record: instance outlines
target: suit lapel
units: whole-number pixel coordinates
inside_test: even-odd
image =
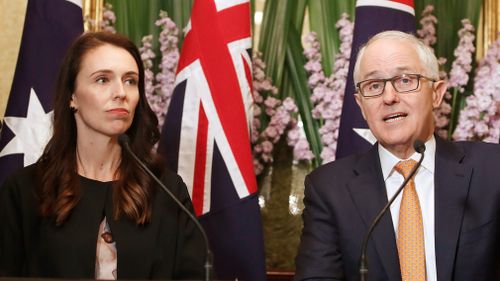
[[[371,150],[358,161],[354,171],[358,176],[348,183],[348,188],[351,196],[365,224],[365,231],[367,231],[376,216],[388,201],[380,164],[377,145],[374,145]],[[370,267],[370,258],[375,258],[375,253],[370,253],[374,246],[381,262],[390,280],[401,280],[395,235],[391,216],[389,210],[383,217],[375,228],[368,242],[368,264]]]
[[[458,150],[453,144],[444,141],[436,137],[435,196],[435,221],[436,263],[438,280],[451,280],[459,235],[463,219],[465,203],[469,189],[469,183],[472,172],[472,168],[467,165],[461,163],[465,155],[462,151]]]

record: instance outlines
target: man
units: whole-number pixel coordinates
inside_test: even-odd
[[[378,141],[367,153],[347,157],[320,167],[307,176],[305,194],[304,227],[296,263],[296,280],[360,280],[359,263],[363,239],[376,215],[394,194],[421,155],[414,150],[414,142],[419,139],[426,144],[425,156],[421,166],[374,230],[368,242],[368,280],[402,280],[406,281],[425,280],[500,280],[500,231],[500,145],[467,142],[451,143],[434,136],[433,110],[439,106],[446,90],[445,81],[438,81],[438,65],[434,54],[414,36],[397,31],[386,31],[373,37],[359,52],[354,71],[356,87],[356,100],[372,132]]]

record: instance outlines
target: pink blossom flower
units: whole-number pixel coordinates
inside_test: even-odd
[[[452,68],[450,72],[449,87],[457,88],[462,93],[464,90],[465,85],[467,85],[469,76],[468,75],[472,68],[471,64],[472,62],[472,55],[475,50],[473,43],[475,37],[474,32],[474,28],[468,19],[462,20],[463,28],[458,31],[460,39],[457,47],[454,52],[455,60],[452,64]]]
[[[300,129],[300,127],[299,126],[295,126],[295,127],[288,131],[287,138],[287,142],[289,146],[294,146],[299,140],[301,136]]]
[[[453,134],[454,140],[481,140],[487,142],[499,143],[500,129],[500,83],[498,83],[498,77],[500,77],[500,39],[497,39],[490,47],[485,56],[479,63],[474,80],[474,93],[466,98],[466,105],[460,112],[458,124]]]
[[[292,98],[288,97],[282,103],[285,110],[289,112],[298,112],[298,109],[295,103]]]
[[[272,149],[273,151],[273,144],[277,143],[286,130],[296,125],[295,115],[298,110],[292,98],[287,98],[282,101],[274,96],[279,90],[272,84],[271,79],[265,75],[265,64],[261,59],[261,53],[255,52],[253,56],[253,90],[252,94],[254,99],[253,110],[253,120],[251,124],[251,141],[253,146],[254,170],[257,175],[264,171],[265,167],[271,164],[273,160]],[[262,126],[261,118],[266,125]],[[262,111],[266,112],[263,115]]]
[[[265,140],[267,141],[262,142],[262,151],[266,153],[268,153],[272,152],[273,146],[273,144],[269,141]]]
[[[294,159],[297,164],[297,159],[310,161],[314,158],[314,154],[310,151],[309,146],[309,144],[305,138],[301,138],[296,144],[293,151],[294,155]]]
[[[308,60],[305,66],[306,71],[309,75],[308,84],[312,91],[311,100],[314,106],[312,113],[313,118],[321,120],[322,126],[319,131],[321,137],[323,148],[321,155],[322,162],[324,163],[335,160],[335,151],[337,143],[339,123],[347,77],[352,41],[353,27],[353,23],[349,21],[347,14],[343,14],[340,20],[336,23],[341,41],[339,51],[336,55],[333,71],[331,77],[325,77],[321,67],[320,45],[314,32],[307,34],[304,38],[305,47],[304,54]],[[301,159],[299,157],[308,154],[294,152],[294,159]],[[294,144],[298,145],[299,141]]]
[[[179,52],[177,47],[178,37],[178,30],[175,24],[168,16],[166,12],[160,11],[160,17],[155,24],[161,28],[159,37],[161,56],[161,61],[158,66],[160,71],[156,75],[152,72],[153,66],[153,60],[156,56],[152,49],[152,44],[153,36],[149,35],[142,38],[142,46],[139,48],[145,69],[145,79],[146,97],[151,108],[158,118],[159,124],[159,129],[161,130],[168,108],[175,81],[175,71],[179,57]]]
[[[426,45],[430,47],[436,43],[436,30],[435,26],[438,22],[437,18],[433,15],[434,7],[431,5],[427,5],[422,13],[422,17],[421,18],[420,23],[423,27],[421,29],[417,30],[417,34]]]
[[[438,22],[437,18],[433,15],[434,7],[431,5],[427,5],[422,13],[420,23],[422,27],[421,29],[417,30],[417,34],[422,41],[434,51],[432,47],[437,41],[436,34],[436,30],[435,26]],[[447,131],[451,110],[450,102],[452,97],[450,93],[446,93],[441,105],[438,109],[434,110],[434,117],[436,125],[436,132],[441,136],[447,137]],[[441,80],[447,80],[447,73],[444,71],[440,71],[439,76]],[[438,63],[440,66],[444,66],[446,62],[446,58],[438,57]]]
[[[104,6],[103,13],[103,17],[101,22],[100,25],[101,30],[108,31],[106,32],[116,33],[116,31],[114,27],[116,21],[116,17],[111,4],[107,2]]]

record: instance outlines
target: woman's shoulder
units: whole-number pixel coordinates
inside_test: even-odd
[[[36,175],[37,163],[29,166],[22,168],[16,171],[9,176],[5,180],[0,187],[0,204],[5,206],[5,205],[20,204],[23,206],[32,206],[30,202],[34,202],[35,198],[36,188]]]
[[[8,186],[33,186],[33,185],[35,181],[36,174],[36,170],[40,164],[36,163],[19,169],[14,172],[6,178],[2,185],[3,187]]]
[[[176,186],[180,184],[183,184],[183,181],[181,177],[177,173],[166,167],[163,167],[161,171],[161,181],[165,184],[172,185]]]
[[[186,184],[180,175],[170,169],[166,167],[164,167],[161,171],[161,175],[160,180],[163,185],[177,197],[180,199],[185,197],[189,197],[189,195]],[[161,193],[166,193],[162,191]]]

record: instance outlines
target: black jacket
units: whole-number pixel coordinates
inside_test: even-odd
[[[34,184],[35,165],[20,170],[9,177],[0,190],[0,276],[52,277],[57,278],[95,278],[95,263],[98,228],[105,215],[116,242],[117,254],[117,279],[202,279],[203,275],[204,247],[202,238],[195,226],[168,196],[159,189],[154,193],[152,221],[142,227],[124,217],[117,220],[112,219],[112,183],[106,184],[81,177],[82,197],[66,222],[60,227],[55,226],[52,221],[38,216]],[[191,202],[185,185],[180,177],[169,171],[165,171],[161,180],[180,200],[188,209],[192,210]]]
[[[485,281],[500,280],[500,167],[500,145],[466,142],[452,143],[436,138],[435,179],[435,242],[437,277],[438,281]],[[344,158],[316,169],[306,178],[304,221],[304,226],[297,258],[295,280],[359,280],[359,262],[362,241],[372,221],[388,200],[378,154],[378,148],[376,144],[369,152]],[[367,256],[369,269],[368,278],[371,281],[401,280],[401,276],[394,229],[391,216],[388,211],[373,232],[368,244]]]

